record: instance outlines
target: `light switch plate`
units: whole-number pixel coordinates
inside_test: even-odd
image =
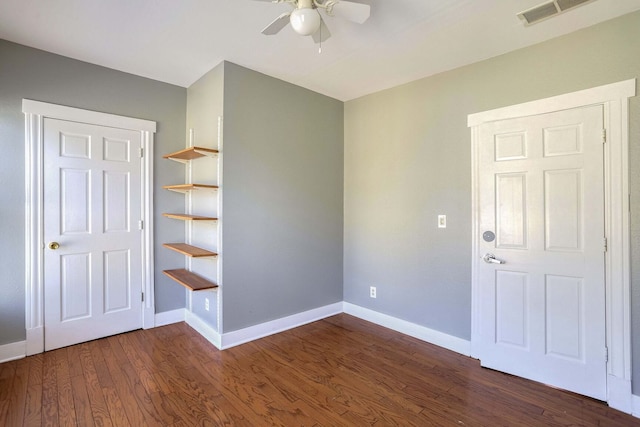
[[[446,228],[446,215],[438,215],[438,228]]]

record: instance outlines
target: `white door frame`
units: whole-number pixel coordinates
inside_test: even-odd
[[[608,355],[607,372],[607,402],[612,407],[628,413],[632,411],[631,371],[630,266],[630,234],[628,152],[629,141],[628,118],[628,98],[636,94],[636,80],[632,79],[616,83],[526,103],[469,115],[468,120],[472,138],[472,239],[473,245],[472,268],[472,324],[471,355],[477,359],[480,329],[479,286],[478,274],[479,268],[479,172],[479,127],[484,123],[513,118],[530,116],[592,105],[604,105],[604,123],[607,130],[604,158],[605,212],[605,231],[608,241],[608,250],[605,255],[606,279],[606,327]]]
[[[156,131],[156,122],[85,110],[31,100],[23,99],[22,110],[25,115],[25,164],[26,224],[25,231],[25,274],[26,356],[44,352],[44,232],[43,191],[44,118],[50,118],[131,130],[140,132],[142,141],[143,155],[141,164],[142,206],[143,233],[141,238],[144,303],[143,307],[142,324],[145,329],[154,327],[155,308],[154,301],[153,205],[153,138]]]

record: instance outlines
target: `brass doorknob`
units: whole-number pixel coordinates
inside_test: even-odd
[[[60,246],[61,245],[57,242],[52,242],[47,246],[52,250],[57,250]]]

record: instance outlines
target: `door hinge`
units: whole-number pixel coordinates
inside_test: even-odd
[[[139,156],[141,159],[144,155],[144,148],[140,147],[142,148],[139,148]]]
[[[144,302],[144,293],[141,293],[141,301]]]
[[[607,142],[607,133],[606,129],[603,129],[602,132],[602,142],[603,144]]]
[[[138,223],[139,230],[143,230],[144,228],[144,224],[143,220],[139,220]]]
[[[608,240],[605,236],[603,239],[604,252],[607,252],[608,250]]]
[[[608,347],[605,347],[605,363],[608,363],[609,359],[609,356]]]

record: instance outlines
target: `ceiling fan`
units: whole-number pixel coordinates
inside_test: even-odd
[[[305,36],[311,35],[313,39],[316,43],[321,43],[329,38],[331,35],[319,11],[322,10],[329,16],[337,16],[362,25],[370,16],[370,6],[368,5],[344,0],[255,0],[258,1],[268,1],[274,3],[289,3],[295,8],[291,12],[287,12],[282,14],[262,30],[262,34],[269,35],[274,35],[280,32],[286,25],[290,24],[296,33]]]

